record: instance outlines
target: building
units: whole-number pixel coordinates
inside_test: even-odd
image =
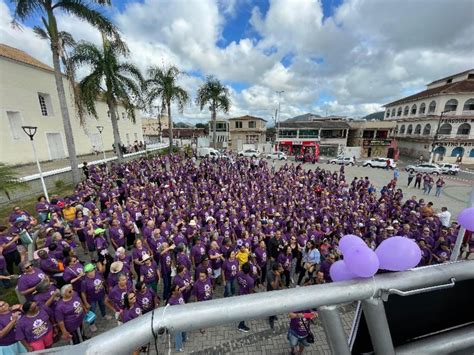
[[[428,160],[432,152],[434,161],[474,163],[474,68],[451,76],[434,81],[427,85],[426,90],[390,103],[385,105],[385,119],[393,119],[397,121],[395,133],[401,155],[416,158],[423,156],[424,160]]]
[[[247,115],[229,119],[230,146],[232,151],[238,151],[243,149],[244,145],[254,145],[256,149],[259,144],[264,144],[266,141],[266,125],[267,121],[262,118]]]
[[[285,152],[291,155],[295,155],[300,154],[305,146],[314,146],[319,143],[319,154],[323,156],[334,156],[343,152],[346,146],[348,134],[350,127],[347,121],[338,119],[323,119],[319,118],[311,121],[295,121],[291,119],[286,121],[280,122],[278,126],[276,139],[277,149]]]
[[[350,128],[347,141],[347,149],[351,155],[357,158],[385,157],[398,159],[397,141],[393,138],[396,125],[395,120],[384,120],[386,121],[372,120],[368,121],[365,120],[361,121],[348,121]]]
[[[159,143],[163,136],[163,132],[168,129],[169,125],[168,116],[166,115],[159,115],[159,118],[142,118],[142,129],[144,141],[148,144],[152,144]]]
[[[229,133],[230,126],[229,121],[225,120],[216,120],[216,147],[214,148],[220,149],[224,149],[229,147],[230,141],[230,131]],[[212,145],[213,139],[213,121],[208,122],[208,135],[209,141]]]
[[[25,164],[34,162],[31,144],[29,138],[22,130],[22,126],[37,126],[37,132],[34,139],[39,160],[44,161],[60,159],[67,157],[66,143],[53,69],[24,52],[6,45],[0,44],[0,75],[2,82],[0,86],[0,162],[12,165]],[[64,77],[64,85],[77,155],[84,155],[102,151],[102,141],[106,150],[112,150],[113,135],[109,112],[106,103],[102,101],[97,101],[96,106],[98,119],[88,116],[84,117],[84,125],[80,126],[80,121],[73,104],[72,90],[69,81]],[[137,121],[133,122],[128,118],[125,109],[118,105],[117,112],[119,126],[122,142],[127,145],[132,144],[136,140],[143,140],[142,129],[138,111],[136,113]],[[97,126],[103,126],[102,135],[98,131]]]

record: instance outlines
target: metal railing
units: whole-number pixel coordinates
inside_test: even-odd
[[[424,353],[418,351],[422,346],[435,349],[437,345],[445,350],[453,351],[474,347],[474,332],[461,329],[450,337],[444,333],[441,343],[439,338],[421,340],[403,346],[399,349],[394,348],[385,312],[383,301],[390,294],[409,294],[425,292],[450,287],[456,282],[474,278],[474,261],[463,261],[417,268],[402,272],[381,274],[369,279],[362,279],[289,289],[214,300],[169,307],[162,307],[77,345],[49,349],[38,353],[73,354],[126,354],[141,346],[150,342],[154,337],[153,333],[161,333],[165,330],[171,332],[195,330],[244,320],[261,319],[272,315],[286,313],[304,309],[318,308],[331,351],[337,355],[351,354],[348,343],[336,305],[356,301],[361,301],[375,353],[386,355],[398,353]]]

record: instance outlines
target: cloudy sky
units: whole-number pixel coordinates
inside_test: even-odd
[[[181,79],[183,85],[194,99],[196,91],[207,75],[215,75],[227,85],[231,92],[233,105],[229,116],[252,114],[271,120],[278,102],[276,91],[285,91],[281,96],[281,119],[309,112],[357,117],[380,110],[383,104],[423,89],[424,85],[433,80],[474,67],[474,0],[165,0],[116,0],[112,8],[104,10],[121,32],[131,51],[130,60],[144,70],[151,65],[175,65],[188,74]],[[51,55],[47,43],[35,37],[31,29],[36,19],[28,20],[20,30],[11,27],[10,23],[14,12],[10,1],[0,0],[0,42],[17,47],[51,65]],[[95,30],[74,18],[62,14],[59,18],[59,28],[73,34],[74,38],[100,43],[100,36]],[[183,115],[176,113],[174,118],[194,123],[207,120],[210,111],[201,111],[193,104],[188,104]]]

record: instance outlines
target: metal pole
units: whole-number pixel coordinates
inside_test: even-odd
[[[332,354],[345,355],[349,355],[350,353],[347,337],[344,331],[340,317],[339,313],[336,306],[323,306],[318,308],[318,310],[322,323]]]
[[[404,291],[445,283],[453,276],[458,282],[474,278],[474,260],[422,267],[407,271],[377,275],[370,279],[361,279],[254,294],[230,298],[225,298],[208,301],[168,307],[162,307],[154,310],[153,321],[151,312],[75,346],[56,349],[50,349],[68,355],[72,353],[85,354],[123,354],[128,353],[153,339],[152,328],[155,332],[168,329],[172,333],[176,331],[187,331],[252,319],[262,319],[272,315],[292,312],[298,310],[345,303],[369,298],[383,290],[394,288]],[[393,354],[393,347],[392,351],[385,354]]]
[[[35,146],[34,142],[33,137],[30,138],[32,145],[34,157],[36,161],[37,166],[39,173],[42,186],[43,192],[47,200],[48,201],[49,201],[49,197],[48,193],[43,176],[43,174],[40,165]]]
[[[380,298],[371,298],[362,301],[362,307],[375,353],[375,354],[388,355],[393,355],[395,354],[387,319],[384,307],[383,302]]]
[[[466,230],[464,227],[460,226],[460,227],[455,244],[450,260],[454,261],[458,260],[459,257],[462,244]],[[470,198],[467,205],[467,209],[474,206],[474,185],[473,183],[471,190]]]
[[[108,173],[108,168],[106,160],[106,156],[104,143],[103,139],[102,132],[100,132],[102,146],[103,154],[104,164],[106,169],[106,173]]]
[[[429,161],[430,165],[433,161],[434,157],[435,143],[438,137],[441,124],[444,113],[448,111],[443,111],[442,113],[441,111],[440,119],[439,117],[437,128],[435,132],[435,134],[432,141],[431,148],[430,156]]]

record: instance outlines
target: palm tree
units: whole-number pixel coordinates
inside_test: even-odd
[[[0,191],[4,192],[8,199],[10,200],[10,193],[18,189],[24,189],[28,188],[28,185],[21,181],[18,177],[16,173],[10,166],[0,163]]]
[[[169,151],[172,152],[173,144],[173,124],[171,112],[171,106],[172,102],[176,103],[180,112],[183,112],[184,106],[189,100],[189,96],[187,92],[177,84],[177,80],[182,73],[177,67],[173,66],[166,68],[153,67],[149,68],[148,73],[149,78],[146,82],[147,93],[147,101],[152,102],[156,100],[161,100],[161,106],[163,110],[167,110],[169,126],[169,145],[170,143]]]
[[[64,0],[53,2],[53,0],[11,0],[15,6],[14,24],[18,20],[24,21],[30,18],[40,17],[43,24],[45,33],[47,33],[50,40],[55,78],[61,112],[71,168],[72,173],[73,183],[76,184],[80,181],[81,176],[79,171],[73,134],[68,110],[60,62],[60,54],[62,50],[60,42],[59,30],[57,25],[56,14],[60,12],[75,16],[106,33],[117,35],[114,25],[106,17],[96,10],[90,7],[90,3],[94,2],[100,5],[111,5],[111,0],[93,0],[89,1],[79,0]]]
[[[90,74],[83,78],[78,86],[81,94],[81,100],[85,110],[90,114],[97,118],[97,114],[95,105],[98,98],[102,98],[106,101],[110,114],[113,131],[115,149],[119,162],[123,159],[120,136],[118,125],[117,106],[119,104],[123,105],[130,119],[135,122],[135,110],[140,101],[141,93],[141,88],[144,84],[143,78],[138,68],[131,64],[126,62],[120,62],[119,57],[128,55],[128,50],[124,43],[117,39],[111,41],[103,34],[103,47],[99,48],[93,44],[85,42],[80,42],[75,48],[70,59],[72,65],[76,66],[84,64],[88,65],[91,69]]]
[[[209,109],[211,112],[211,118],[213,131],[212,144],[213,148],[216,148],[216,121],[217,111],[221,111],[225,113],[228,113],[231,105],[231,101],[229,95],[229,90],[216,78],[212,76],[208,76],[205,83],[199,88],[197,94],[196,103],[200,108],[201,112],[205,105],[209,104]]]

